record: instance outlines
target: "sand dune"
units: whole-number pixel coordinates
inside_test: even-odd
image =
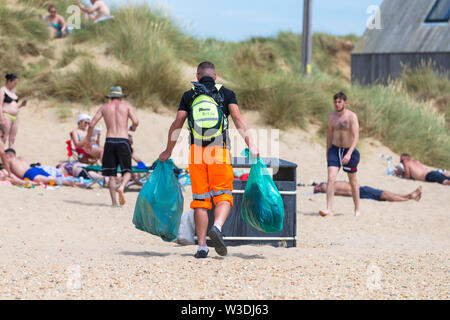
[[[219,257],[212,248],[209,259],[198,261],[193,258],[196,246],[182,247],[136,230],[131,221],[138,192],[127,192],[127,203],[123,209],[111,209],[107,190],[96,187],[92,190],[65,188],[54,190],[1,187],[0,227],[0,299],[317,299],[449,299],[450,188],[435,184],[422,183],[424,191],[422,202],[386,203],[362,200],[362,217],[354,218],[351,198],[335,198],[337,217],[323,219],[317,213],[326,203],[325,195],[311,195],[312,187],[298,187],[298,247],[290,249],[261,246],[230,247],[228,257]],[[69,121],[60,122],[55,108],[49,108],[48,104],[30,101],[29,106],[22,110],[16,148],[18,153],[32,162],[54,165],[66,158],[65,142],[70,131],[74,129],[78,111],[76,107]],[[298,164],[298,182],[308,183],[324,181],[326,177],[325,145],[311,134],[298,130],[280,131],[280,157]],[[385,176],[385,164],[377,157],[381,153],[399,157],[375,140],[364,140],[359,147],[362,156],[359,175],[360,183],[401,193],[409,193],[421,183]],[[170,111],[163,111],[159,114],[138,110],[141,125],[135,135],[135,151],[148,163],[154,161],[165,146],[167,130],[174,116]],[[263,127],[256,113],[244,113],[245,117],[255,127]],[[187,162],[180,156],[174,160],[181,168]],[[188,146],[181,143],[174,154],[179,155]],[[191,195],[185,192],[186,212]]]

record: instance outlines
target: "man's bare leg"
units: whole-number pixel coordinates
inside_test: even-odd
[[[198,246],[201,247],[205,247],[207,246],[206,241],[206,237],[208,225],[208,216],[207,209],[203,208],[196,208],[194,211],[194,219],[196,230],[197,237],[198,241]]]
[[[333,215],[333,201],[335,189],[334,183],[335,183],[337,175],[339,171],[339,167],[328,167],[328,175],[327,196],[327,209],[325,210],[321,210],[320,209],[319,214],[324,217],[328,216]]]
[[[117,177],[111,176],[109,178],[109,190],[112,202],[113,207],[118,207],[116,195],[116,178]]]
[[[122,177],[122,180],[120,185],[117,191],[119,195],[119,202],[122,207],[126,202],[124,194],[125,187],[127,186],[129,181],[130,181],[131,176],[131,172],[125,172]]]
[[[359,206],[360,192],[357,177],[356,173],[349,173],[348,176],[349,180],[352,190],[352,197],[354,202],[355,208],[355,216],[360,216],[360,210]]]
[[[411,200],[413,200],[420,201],[422,194],[422,187],[420,186],[413,192],[409,194],[405,195],[396,194],[388,191],[383,191],[382,195],[381,196],[381,200],[385,201],[394,202],[405,202]]]
[[[215,218],[214,225],[219,227],[220,231],[221,229],[229,215],[231,207],[230,203],[227,201],[221,201],[223,202],[219,202],[215,207],[215,211],[214,214]]]

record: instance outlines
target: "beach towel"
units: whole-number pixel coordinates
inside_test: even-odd
[[[279,232],[283,229],[284,213],[284,206],[282,198],[263,160],[259,157],[256,161],[250,157],[248,149],[244,152],[254,163],[252,164],[245,190],[241,206],[241,216],[244,220],[257,230],[268,233],[275,233]]]
[[[169,242],[174,241],[177,237],[181,218],[183,211],[184,200],[180,184],[173,172],[175,166],[172,160],[164,162],[157,161],[154,171],[141,190],[137,199],[133,219],[133,223],[137,229],[161,237],[164,241]]]

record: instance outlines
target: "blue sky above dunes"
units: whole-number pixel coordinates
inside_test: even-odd
[[[112,6],[119,6],[123,4],[144,2],[156,6],[162,7],[180,24],[191,34],[200,38],[206,38],[211,37],[223,40],[232,41],[245,40],[253,36],[274,36],[280,31],[292,31],[300,34],[302,27],[302,20],[303,0],[196,0],[161,0],[157,1],[149,0],[104,0]],[[313,0],[313,32],[324,32],[336,35],[344,35],[351,34],[362,35],[366,27],[366,22],[370,16],[366,9],[372,5],[381,5],[382,0]]]

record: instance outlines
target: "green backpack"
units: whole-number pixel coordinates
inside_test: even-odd
[[[217,83],[212,90],[208,90],[204,84],[193,82],[194,86],[192,89],[194,93],[193,100],[188,118],[188,128],[190,131],[193,142],[201,142],[203,146],[207,145],[223,134],[228,128],[228,121],[223,111],[224,96],[220,91],[222,85]]]

